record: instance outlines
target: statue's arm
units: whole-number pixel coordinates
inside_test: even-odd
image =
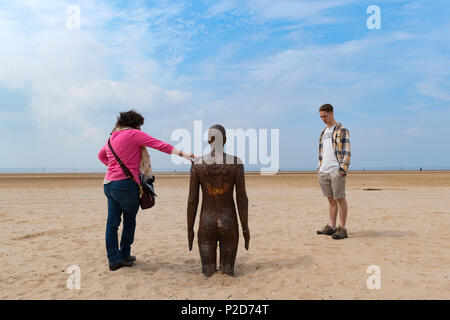
[[[243,164],[238,164],[237,167],[235,184],[236,186],[236,197],[239,216],[245,241],[245,247],[248,251],[250,235],[248,224],[248,200],[246,192],[245,183],[245,173]]]
[[[190,177],[190,182],[188,202],[187,211],[187,222],[188,240],[189,250],[192,250],[192,246],[194,237],[194,226],[197,210],[199,198],[199,185],[200,185],[197,173],[194,164],[191,166]]]

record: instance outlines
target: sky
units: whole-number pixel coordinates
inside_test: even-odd
[[[384,1],[328,0],[302,1],[284,0],[172,1],[28,0],[20,1],[0,0],[0,168],[62,168],[106,170],[97,157],[114,126],[119,112],[134,109],[145,117],[143,131],[174,146],[173,131],[182,128],[194,133],[194,121],[202,121],[203,130],[218,122],[228,129],[279,129],[279,170],[313,169],[317,166],[318,138],[324,126],[317,112],[321,104],[330,103],[335,107],[335,119],[349,129],[352,155],[351,169],[413,168],[450,169],[450,150],[447,136],[450,119],[450,4],[447,0],[388,0]],[[186,166],[174,164],[168,155],[149,148],[154,170],[185,170]],[[370,29],[367,22],[374,12],[366,12],[371,4],[380,7],[380,28]],[[79,8],[79,21],[74,9]]]

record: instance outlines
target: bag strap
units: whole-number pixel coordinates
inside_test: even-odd
[[[119,164],[120,165],[123,172],[127,178],[130,178],[131,177],[135,183],[139,186],[140,194],[140,198],[142,197],[143,193],[143,189],[141,184],[136,181],[134,177],[131,173],[127,166],[125,164],[118,156],[113,149],[109,137],[108,141],[108,145],[116,160]]]

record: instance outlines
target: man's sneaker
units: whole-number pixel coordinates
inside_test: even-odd
[[[325,225],[322,229],[317,231],[317,234],[333,235],[336,232],[336,228],[331,227],[328,223],[327,225]]]
[[[348,238],[347,232],[345,228],[339,226],[337,229],[336,234],[335,232],[332,236],[333,239],[341,239]]]

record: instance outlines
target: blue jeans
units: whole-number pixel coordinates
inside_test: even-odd
[[[122,180],[114,181],[104,185],[104,192],[107,198],[108,206],[108,215],[105,235],[107,256],[110,265],[117,264],[130,256],[131,246],[134,240],[134,236],[136,224],[136,216],[139,209],[139,188],[131,178]],[[121,222],[122,212],[123,214],[123,227],[119,250],[117,229]]]

